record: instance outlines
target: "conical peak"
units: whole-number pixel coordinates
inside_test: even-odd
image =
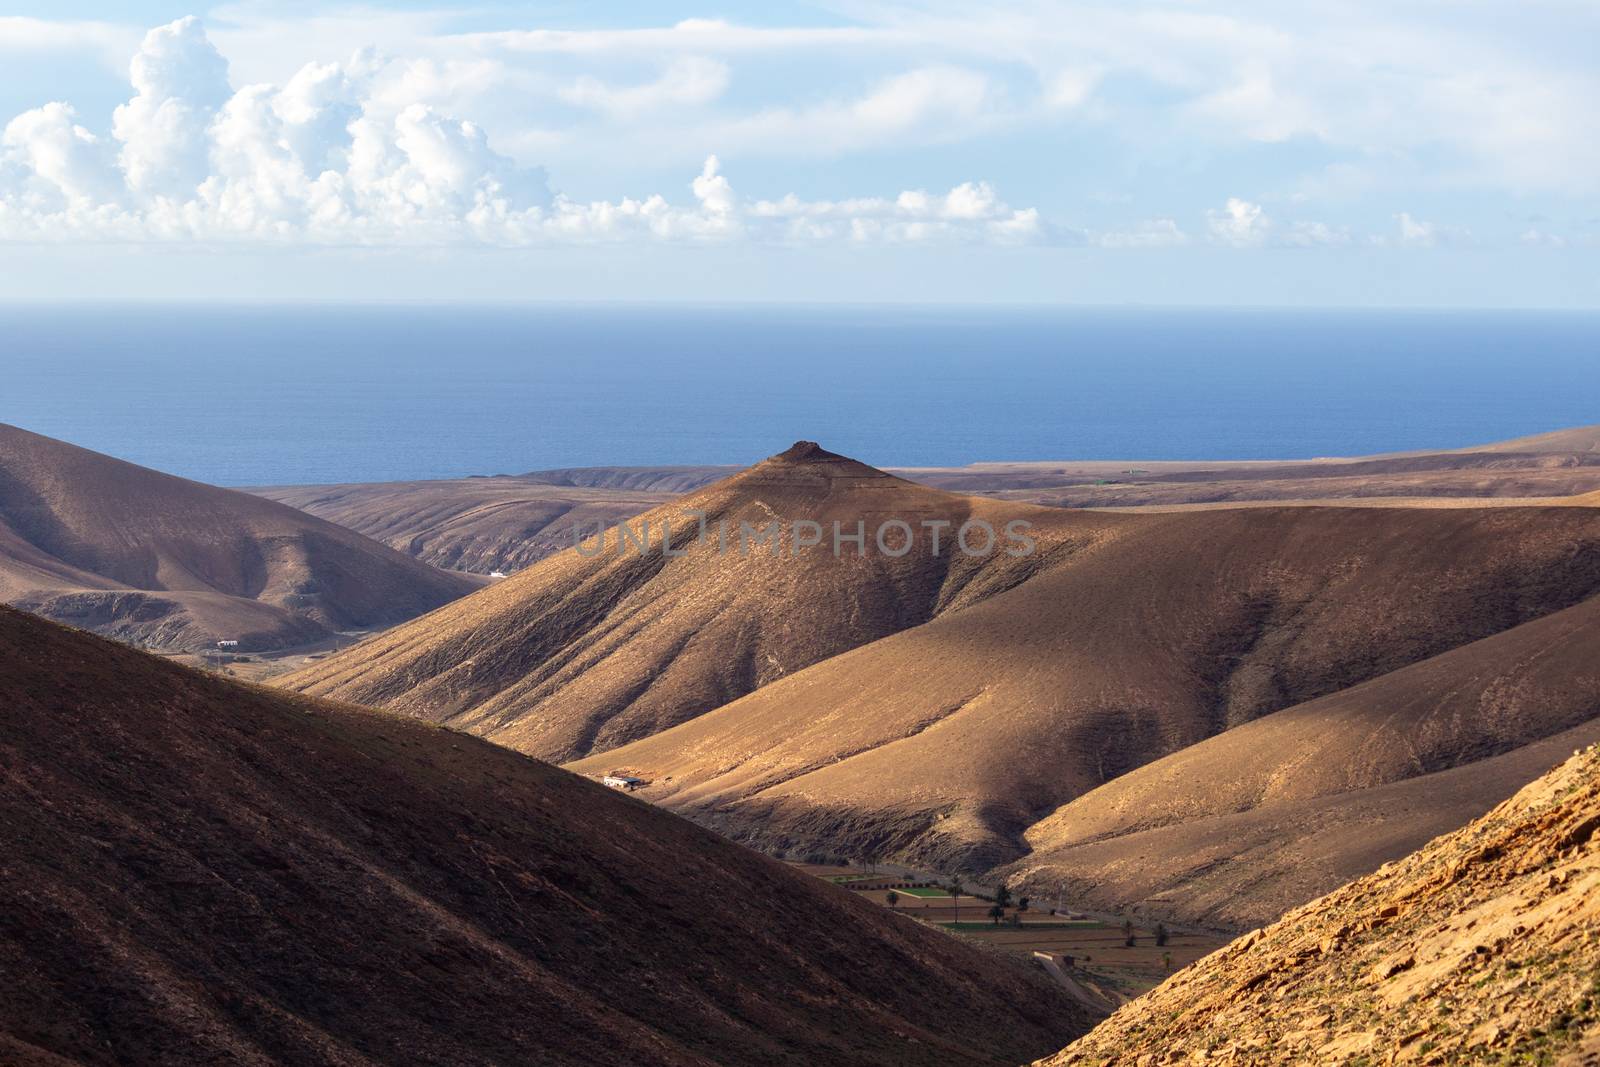
[[[818,462],[847,459],[841,455],[825,450],[815,441],[800,440],[784,451],[775,455],[771,459],[794,463]]]
[[[822,484],[839,480],[886,479],[891,476],[868,465],[825,449],[814,441],[801,440],[782,452],[772,456],[737,476],[737,480],[746,484]]]

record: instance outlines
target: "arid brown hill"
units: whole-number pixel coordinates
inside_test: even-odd
[[[28,1065],[166,1063],[313,1064],[884,1064],[1017,1063],[1062,1045],[1090,1022],[1036,970],[968,945],[729,843],[660,810],[490,744],[413,721],[234,684],[0,607],[0,1062]]]
[[[771,852],[892,856],[934,869],[1006,874],[1046,893],[1064,886],[1091,902],[1235,928],[1270,917],[1487,810],[1527,779],[1537,754],[1514,754],[1600,716],[1599,608],[1600,515],[1588,508],[1413,509],[1267,508],[1136,515],[1046,511],[935,492],[808,447],[783,455],[675,505],[719,515],[875,519],[894,514],[1027,514],[1040,533],[1041,551],[1025,560],[720,556],[700,544],[681,557],[556,556],[518,577],[289,678],[289,685],[444,720],[536,754],[568,759],[588,774],[622,769],[648,780],[647,797]],[[1216,738],[1136,803],[1098,810],[1122,775]]]
[[[475,580],[432,568],[340,526],[254,496],[173,477],[10,426],[0,425],[0,601],[130,642],[167,650],[195,649],[221,639],[238,639],[242,650],[264,650],[317,641],[334,631],[388,626],[430,610],[477,587]]]
[[[1308,461],[1139,462],[1100,461],[980,463],[962,467],[888,470],[906,479],[945,490],[1060,507],[1162,507],[1314,500],[1322,503],[1399,500],[1447,505],[1460,499],[1504,501],[1559,498],[1600,488],[1600,428],[1591,427],[1454,451]],[[520,570],[571,545],[575,525],[627,518],[737,472],[733,467],[597,467],[431,481],[261,488],[248,490],[347,526],[437,566],[483,573]]]
[[[575,531],[591,529],[594,523],[614,524],[738,472],[736,467],[663,467],[649,468],[603,467],[539,471],[526,474],[384,483],[266,487],[247,490],[356,530],[435,566],[481,574],[517,571],[573,545]]]
[[[1418,851],[1299,909],[1179,972],[1154,991],[1128,1004],[1085,1037],[1043,1063],[1046,1067],[1199,1061],[1226,1064],[1341,1063],[1528,1063],[1593,1064],[1600,1055],[1600,856],[1594,837],[1600,826],[1600,752],[1592,748],[1572,757],[1473,824],[1436,839]]]
[[[250,491],[355,530],[434,566],[483,574],[517,571],[573,545],[575,529],[591,529],[596,521],[609,526],[669,501],[675,492],[551,484],[529,477],[495,477],[448,480],[254,489]]]
[[[1100,537],[1013,589],[797,672],[681,726],[573,764],[583,771],[623,769],[651,781],[647,796],[765,849],[894,856],[936,868],[982,872],[1026,857],[1033,826],[1065,804],[1145,765],[1220,734],[1213,746],[1230,752],[1227,731],[1321,698],[1301,716],[1329,723],[1326,760],[1278,787],[1295,803],[1472,762],[1554,734],[1600,715],[1599,634],[1592,605],[1574,614],[1572,633],[1552,644],[1510,635],[1484,661],[1407,668],[1551,615],[1600,594],[1600,513],[1584,508],[1440,509],[1271,508],[1108,516]],[[1257,764],[1231,757],[1195,766],[1171,802],[1217,794],[1243,806],[1257,794],[1227,790]],[[1388,715],[1396,750],[1363,755],[1361,741]],[[1182,815],[1155,791],[1134,813],[1159,825]],[[1292,759],[1294,740],[1255,759]],[[1479,813],[1509,793],[1514,783],[1461,816]],[[1381,700],[1364,703],[1361,683],[1380,686]],[[1254,736],[1282,734],[1262,721]]]
[[[1295,461],[984,463],[965,468],[904,472],[907,476],[944,488],[1063,507],[1137,507],[1308,500],[1326,503],[1392,498],[1446,503],[1454,499],[1558,498],[1600,489],[1600,427],[1591,426],[1456,450]]]
[[[1600,453],[1600,424],[1561,430],[1519,438],[1463,451],[1485,451],[1529,453],[1544,455],[1566,455],[1576,458]]]
[[[655,467],[585,467],[535,471],[521,476],[524,480],[556,486],[673,494],[678,495],[696,490],[740,472],[740,467],[732,465],[669,466]]]
[[[1026,831],[1027,857],[999,873],[1015,885],[1112,908],[1134,905],[1152,917],[1178,917],[1236,929],[1258,925],[1481,814],[1573,748],[1600,740],[1600,598],[1593,599],[1356,686],[1237,727],[1130,772],[1070,802]]]
[[[542,758],[571,759],[665,730],[828,657],[986,599],[1089,544],[1118,519],[993,503],[915,485],[803,442],[788,451],[632,521],[635,536],[648,532],[650,549],[619,551],[615,529],[597,556],[568,550],[469,598],[284,678],[284,686],[446,722]],[[848,534],[862,524],[868,539],[888,519],[907,523],[918,543],[903,556],[831,543],[834,521]],[[958,528],[971,517],[989,522],[997,536],[988,555],[964,555],[951,547]],[[1037,550],[1030,556],[1008,556],[1003,529],[1013,517],[1034,520]],[[795,524],[803,520],[818,524],[824,543],[795,551]],[[742,529],[763,530],[781,522],[784,540],[769,547],[741,540]],[[938,555],[923,521],[946,522]],[[675,555],[663,554],[660,540],[670,527]],[[975,529],[968,545],[983,548],[986,535]],[[901,534],[889,531],[889,548],[899,552]]]

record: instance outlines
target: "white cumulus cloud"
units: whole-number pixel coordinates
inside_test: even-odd
[[[180,195],[191,193],[208,172],[208,128],[217,111],[231,97],[226,62],[212,47],[196,18],[190,16],[150,31],[129,66],[135,97],[115,109],[112,132],[121,145],[120,162],[129,188],[137,194]]]
[[[1272,224],[1260,205],[1238,198],[1229,198],[1222,210],[1210,210],[1207,215],[1209,231],[1213,240],[1218,243],[1234,247],[1253,247],[1265,243]]]
[[[1417,219],[1407,212],[1400,212],[1395,216],[1398,227],[1400,244],[1412,247],[1432,247],[1439,243],[1441,233],[1434,224]]]
[[[21,198],[58,198],[68,204],[90,206],[108,201],[114,194],[115,186],[110,173],[111,146],[77,123],[75,111],[64,103],[51,103],[19,115],[8,123],[0,140],[21,187]]]
[[[977,240],[1011,243],[1038,239],[1045,231],[1036,210],[1009,208],[986,182],[964,182],[943,195],[910,190],[893,197],[803,203],[796,199],[747,201],[738,196],[714,155],[688,185],[693,198],[677,204],[660,195],[588,203],[550,191],[543,168],[524,166],[495,150],[484,127],[437,107],[451,78],[428,59],[398,65],[366,50],[346,62],[306,64],[283,83],[231,87],[227,63],[192,16],[149,31],[130,64],[131,99],[114,110],[108,135],[98,134],[65,103],[51,103],[11,119],[0,138],[0,238],[19,240],[235,240],[364,245],[462,243],[499,245],[648,238],[666,240]],[[655,83],[619,88],[581,79],[563,94],[570,103],[632,118],[661,104],[712,100],[727,83],[727,68],[711,60],[675,61]],[[982,81],[944,71],[912,73],[854,106],[859,119],[877,127],[929,121],[946,108],[973,105],[983,92]]]
[[[997,243],[1021,243],[1045,238],[1048,232],[1036,209],[1013,209],[1003,201],[989,184],[968,182],[939,195],[922,190],[905,191],[893,199],[867,198],[837,201],[805,201],[791,195],[777,201],[757,201],[749,210],[754,217],[781,224],[784,236],[796,240],[822,240],[839,237],[860,241],[986,240]]]

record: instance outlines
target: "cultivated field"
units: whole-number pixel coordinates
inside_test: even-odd
[[[793,864],[796,868],[845,888],[887,909],[889,891],[897,895],[894,911],[1029,959],[1037,951],[1072,958],[1072,966],[1097,976],[1126,995],[1146,991],[1173,971],[1185,967],[1227,943],[1227,938],[1192,930],[1169,929],[1167,946],[1157,946],[1153,927],[1140,922],[1134,926],[1135,946],[1126,946],[1120,918],[1057,908],[1054,901],[1032,900],[1018,922],[1016,907],[1006,908],[1006,916],[997,923],[988,915],[994,901],[966,893],[954,899],[945,888],[918,884],[923,878],[908,879],[907,872],[883,873],[856,866]]]

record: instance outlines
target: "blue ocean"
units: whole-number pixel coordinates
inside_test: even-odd
[[[570,466],[753,462],[803,437],[880,466],[963,464],[979,460],[1293,458],[1463,446],[1600,421],[1600,314],[1547,312],[1382,312],[810,307],[755,308],[109,305],[0,306],[0,420],[170,472],[231,486],[452,477]]]

